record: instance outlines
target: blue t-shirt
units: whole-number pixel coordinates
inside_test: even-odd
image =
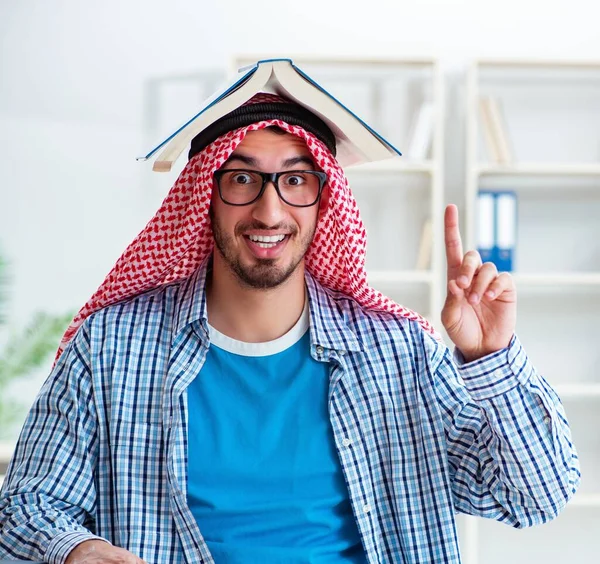
[[[286,564],[365,563],[366,559],[352,511],[343,474],[334,443],[327,407],[329,376],[327,364],[315,361],[309,354],[308,307],[294,328],[280,339],[266,343],[242,343],[210,329],[211,343],[204,366],[188,390],[189,414],[188,500],[192,512],[217,564]]]

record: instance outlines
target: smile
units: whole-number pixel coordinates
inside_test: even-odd
[[[287,236],[283,234],[268,236],[256,235],[247,235],[248,239],[262,248],[271,248],[275,247],[278,243],[282,242]]]

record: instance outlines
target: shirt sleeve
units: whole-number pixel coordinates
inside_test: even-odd
[[[579,462],[563,407],[556,393],[541,375],[537,373],[515,334],[507,348],[467,364],[457,350],[453,359],[447,350],[436,372],[436,388],[445,428],[455,507],[458,511],[498,520],[519,528],[542,523],[554,518],[576,491],[580,481]]]
[[[85,323],[63,353],[49,377],[42,387],[29,413],[18,441],[0,495],[0,556],[40,560],[54,564],[63,563],[71,550],[83,541],[94,539],[103,540],[92,533],[96,496],[93,472],[97,457],[97,433],[89,365],[89,337]]]

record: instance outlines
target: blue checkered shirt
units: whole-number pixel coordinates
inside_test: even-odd
[[[581,474],[562,406],[555,392],[534,369],[515,335],[508,348],[465,365],[414,322],[363,309],[347,296],[324,289],[306,275],[310,306],[311,356],[330,365],[329,415],[356,522],[369,563],[460,563],[455,517],[457,511],[494,519],[518,528],[538,524],[554,518],[577,488]],[[0,496],[0,555],[63,563],[74,545],[97,536],[127,549],[152,564],[214,562],[187,503],[187,386],[200,372],[209,346],[205,293],[206,266],[189,279],[160,288],[99,311],[86,320],[44,384],[25,423]]]

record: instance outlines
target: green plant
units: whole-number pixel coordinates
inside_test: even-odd
[[[60,315],[52,315],[47,313],[37,312],[32,318],[25,328],[18,332],[11,332],[4,347],[0,352],[0,439],[9,438],[13,433],[13,427],[19,420],[23,418],[26,407],[7,394],[9,387],[30,375],[32,371],[51,359],[51,354],[57,350],[60,338],[73,317],[72,313]],[[7,310],[6,305],[8,300],[9,288],[8,262],[0,254],[0,326],[7,326]]]

